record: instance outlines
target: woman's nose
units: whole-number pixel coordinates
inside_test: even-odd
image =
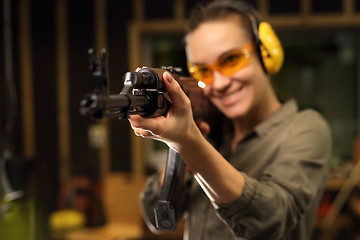
[[[230,85],[231,81],[230,77],[224,75],[217,71],[214,71],[214,77],[212,85],[212,88],[215,90],[220,90],[218,91],[226,90],[229,85]]]

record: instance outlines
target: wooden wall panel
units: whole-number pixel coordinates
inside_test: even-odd
[[[108,37],[107,41],[108,45],[108,71],[110,94],[118,94],[121,90],[123,86],[123,75],[128,71],[135,70],[133,69],[129,69],[128,58],[127,59],[129,43],[128,45],[126,34],[127,34],[127,23],[131,17],[131,0],[124,1],[108,0],[107,16],[108,28]],[[132,159],[130,139],[131,134],[130,125],[127,120],[109,119],[109,134],[111,149],[110,171],[115,172],[132,172],[131,158]]]
[[[100,179],[98,150],[90,147],[88,141],[88,129],[95,122],[89,117],[81,116],[79,112],[79,104],[84,94],[90,91],[90,78],[88,54],[88,50],[94,46],[94,16],[93,1],[83,0],[77,1],[69,1],[69,82],[69,101],[71,132],[71,174],[74,175],[85,175],[89,176],[93,179]]]
[[[18,5],[18,17],[19,21],[18,26],[19,49],[18,47],[19,65],[19,73],[20,79],[21,93],[20,98],[22,99],[21,104],[22,115],[23,137],[23,154],[25,158],[29,159],[33,159],[35,156],[35,140],[34,103],[33,74],[33,61],[32,49],[31,28],[31,23],[30,0],[19,0]]]
[[[57,129],[58,123],[57,110],[57,93],[55,69],[54,18],[54,8],[53,1],[31,0],[32,32],[32,36],[33,66],[34,111],[34,118],[36,133],[35,142],[36,150],[35,148],[36,155],[34,160],[36,165],[37,187],[36,205],[37,211],[37,222],[39,222],[37,229],[38,239],[46,238],[49,234],[49,229],[43,225],[48,221],[49,213],[53,211],[56,207],[58,190],[58,170],[59,159]]]

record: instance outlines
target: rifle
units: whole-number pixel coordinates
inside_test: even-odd
[[[80,114],[90,116],[96,119],[100,119],[105,117],[112,118],[126,119],[131,115],[139,115],[145,117],[154,117],[166,114],[171,104],[171,100],[168,95],[164,86],[162,75],[165,71],[169,71],[179,83],[193,102],[198,104],[193,105],[194,113],[200,114],[205,109],[203,105],[206,104],[203,98],[202,91],[198,88],[195,80],[188,77],[179,77],[182,73],[181,69],[173,67],[151,68],[143,68],[136,72],[128,72],[123,76],[124,86],[119,95],[109,95],[107,89],[106,67],[105,60],[106,52],[104,49],[100,54],[92,49],[89,50],[90,68],[92,76],[91,92],[85,95],[80,104]],[[165,175],[159,199],[154,210],[156,226],[157,230],[172,230],[176,229],[176,223],[183,204],[178,201],[181,197],[185,167],[185,164],[178,154],[173,149],[169,148],[166,164]]]

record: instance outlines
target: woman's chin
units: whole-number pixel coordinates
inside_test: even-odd
[[[227,117],[231,119],[234,119],[243,117],[247,114],[248,110],[248,108],[243,104],[236,104],[229,107],[223,107],[219,108],[223,114]]]

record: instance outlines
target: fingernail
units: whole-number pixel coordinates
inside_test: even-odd
[[[173,81],[173,79],[170,73],[169,72],[165,72],[165,80],[169,82],[170,83],[174,82]]]

